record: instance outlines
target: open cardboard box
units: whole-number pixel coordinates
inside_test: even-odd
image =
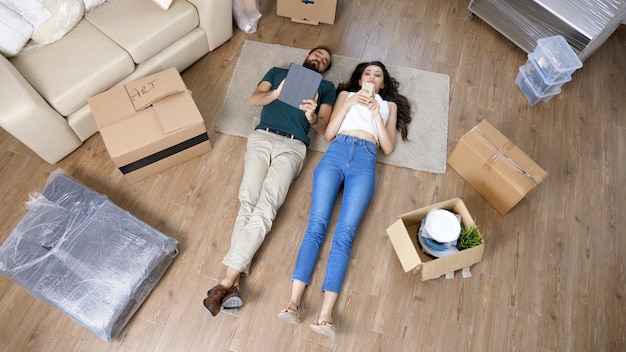
[[[421,272],[421,280],[423,281],[439,277],[470,266],[481,261],[484,250],[484,243],[474,247],[462,250],[454,254],[439,258],[434,258],[423,252],[417,240],[418,229],[422,220],[431,209],[444,209],[460,215],[463,228],[468,229],[475,223],[460,197],[427,206],[404,214],[386,230],[389,237],[405,272],[413,271],[414,273]]]
[[[203,119],[200,113],[176,68],[169,69],[111,89],[88,99],[88,103],[107,149],[113,161],[129,182],[133,183],[211,150],[211,146]]]
[[[462,177],[496,209],[503,216],[549,175],[542,168],[487,121],[483,120],[471,130],[462,136],[448,160],[448,164]]]
[[[293,22],[303,23],[307,24],[318,25],[320,22],[330,24],[334,24],[337,4],[337,0],[278,0],[277,5],[277,16],[290,17]]]

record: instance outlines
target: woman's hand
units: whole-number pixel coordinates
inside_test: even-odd
[[[378,101],[374,98],[370,97],[364,104],[370,111],[372,111],[373,116],[377,116],[376,115],[380,116],[380,105]]]
[[[355,104],[359,104],[365,106],[369,106],[372,101],[376,100],[368,94],[370,93],[367,90],[361,89],[354,94],[347,98],[345,100],[346,107],[350,107]]]
[[[353,99],[357,103],[368,108],[374,115],[380,115],[380,109],[379,111],[380,106],[378,102],[374,97],[370,95],[369,91],[365,90],[366,89],[361,89],[355,94],[347,100]]]

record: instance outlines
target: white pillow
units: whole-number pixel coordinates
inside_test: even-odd
[[[173,1],[174,0],[152,0],[152,1],[165,11],[167,11],[171,5]]]
[[[16,13],[21,16],[32,25],[34,31],[38,28],[51,17],[51,14],[41,2],[37,0],[0,0],[0,2],[10,9],[11,9]]]
[[[52,11],[52,17],[47,21],[38,29],[33,32],[31,39],[40,44],[50,44],[60,39],[75,27],[77,23],[81,20],[84,14],[84,5],[83,0],[40,0],[48,10]]]
[[[33,26],[25,19],[11,9],[0,3],[0,53],[8,57],[17,55],[29,39],[33,31]]]

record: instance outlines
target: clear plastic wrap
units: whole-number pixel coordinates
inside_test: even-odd
[[[84,16],[84,5],[82,0],[65,0],[61,1],[53,0],[40,0],[46,5],[47,9],[51,11],[52,15],[42,26],[34,31],[31,39],[35,42],[42,45],[47,45],[59,40],[72,30],[76,25]]]
[[[238,28],[247,33],[252,33],[256,32],[259,19],[263,16],[261,15],[259,8],[259,0],[233,0],[233,15],[237,24]]]
[[[55,0],[40,0],[50,14],[50,17],[40,26],[34,30],[29,40],[21,51],[23,53],[38,49],[46,45],[51,44],[61,39],[77,25],[83,17],[85,13],[85,6],[82,0],[65,0],[61,1]]]
[[[471,0],[469,10],[488,23],[528,53],[532,52],[538,39],[561,34],[579,55],[582,51],[584,57],[588,57],[587,48],[598,36],[608,36],[608,34],[603,34],[607,28],[612,32],[626,15],[626,0],[482,0]]]
[[[32,193],[27,203],[28,211],[0,247],[0,273],[22,286],[32,295],[49,303],[89,329],[106,341],[115,339],[157,283],[178,253],[178,242],[154,229],[112,203],[107,198],[80,184],[59,168],[51,174],[42,193]]]

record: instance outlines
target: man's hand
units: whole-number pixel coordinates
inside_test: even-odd
[[[317,108],[317,104],[318,94],[317,92],[315,96],[313,99],[305,99],[303,100],[303,104],[299,105],[299,108],[305,112],[305,116],[309,122],[309,124],[313,126],[314,125],[318,123],[318,117],[316,113],[315,112]]]
[[[267,105],[272,102],[278,99],[284,85],[284,79],[275,90],[271,90],[272,86],[269,82],[265,81],[261,82],[256,88],[251,97],[250,100],[251,105],[256,106],[262,106]]]

